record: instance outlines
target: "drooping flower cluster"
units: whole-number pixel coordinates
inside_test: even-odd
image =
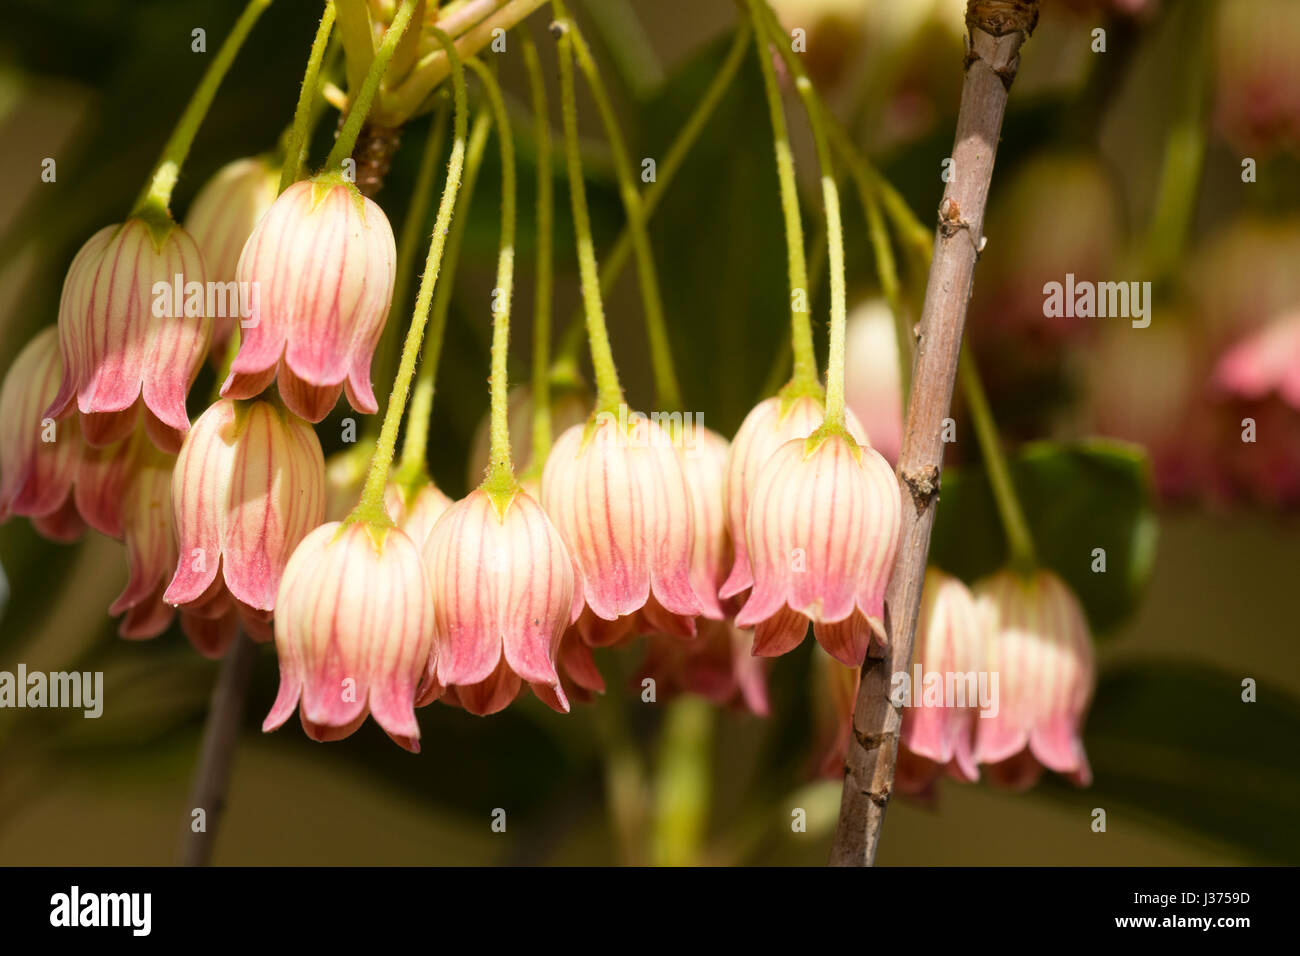
[[[894,784],[900,792],[927,802],[934,801],[936,780],[945,775],[970,783],[979,779],[982,764],[994,784],[1019,790],[1034,785],[1046,767],[1078,785],[1087,785],[1091,777],[1081,735],[1095,677],[1089,629],[1078,600],[1058,574],[1040,569],[1027,576],[1009,569],[977,582],[972,590],[953,577],[932,567],[926,574],[911,669],[892,674],[891,700],[902,716]],[[839,778],[848,750],[858,686],[858,671],[819,655],[822,740],[819,774]]]

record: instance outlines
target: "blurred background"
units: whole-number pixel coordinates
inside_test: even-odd
[[[1300,167],[1300,7],[1291,0],[1044,0],[1040,27],[1023,49],[994,173],[968,330],[1046,560],[1081,593],[1098,641],[1098,689],[1084,736],[1096,782],[1083,791],[1051,778],[1023,794],[945,781],[926,800],[894,799],[878,855],[880,864],[1206,864],[1299,862],[1300,625],[1290,603],[1300,558]],[[838,807],[840,782],[817,775],[834,729],[812,640],[768,670],[768,717],[685,697],[645,705],[634,688],[645,640],[597,656],[609,693],[560,717],[528,697],[486,720],[438,704],[420,711],[423,753],[399,751],[371,721],[342,743],[314,745],[293,722],[271,736],[259,731],[279,679],[272,648],[261,650],[215,858],[217,864],[824,863]],[[52,545],[19,518],[1,526],[0,670],[103,670],[106,706],[98,721],[69,710],[0,710],[0,864],[169,864],[188,819],[187,794],[217,663],[200,658],[176,629],[151,642],[123,642],[105,611],[127,577],[121,546],[93,533],[76,546]],[[60,283],[74,252],[96,228],[122,219],[206,63],[190,49],[192,29],[204,26],[215,45],[243,6],[234,0],[6,0],[0,69],[0,373],[34,332],[55,321]],[[782,372],[788,316],[783,232],[762,79],[752,50],[654,217],[651,230],[686,404],[727,436]],[[806,31],[806,65],[838,116],[928,229],[933,222],[960,94],[964,3],[957,0],[783,0],[772,4],[787,27]],[[615,94],[633,156],[661,156],[725,57],[738,14],[731,0],[592,0],[575,8]],[[290,118],[320,5],[279,0],[260,21],[215,101],[175,195],[178,218],[204,180],[227,161],[269,149]],[[500,201],[491,147],[472,209],[438,383],[431,471],[453,497],[477,482],[465,462],[486,405],[488,326],[457,303],[484,302],[493,283]],[[999,566],[1003,544],[963,410],[957,406],[932,557],[968,580]],[[845,198],[852,325],[848,384],[865,418],[889,403],[891,355],[871,347],[882,293],[860,206]],[[512,378],[527,377],[535,162],[521,58],[509,51],[498,59],[520,138],[520,244]],[[1042,286],[1069,273],[1080,279],[1152,282],[1151,321],[1045,318]],[[632,270],[607,301],[614,346],[632,405],[649,406],[653,394]],[[599,257],[622,228],[622,209],[591,101],[583,99],[584,152]],[[428,119],[413,121],[377,200],[400,232]],[[579,305],[566,186],[557,176],[557,325]],[[821,224],[814,155],[797,98],[787,95],[811,247]],[[558,101],[546,12],[530,19]],[[902,310],[914,322],[924,279],[905,271]],[[340,449],[338,411],[318,428],[327,454]],[[826,286],[814,295],[824,355]],[[1090,571],[1095,546],[1108,552],[1106,575]],[[313,155],[319,163],[334,128],[324,122]],[[1107,832],[1092,831],[1093,808],[1107,810]],[[57,160],[57,180],[41,181],[44,158]],[[807,811],[807,832],[791,831],[796,808]],[[490,828],[497,807],[507,811],[506,833]],[[1245,680],[1257,682],[1257,700],[1242,702]]]

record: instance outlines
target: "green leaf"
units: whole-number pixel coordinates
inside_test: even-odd
[[[1294,864],[1300,861],[1300,829],[1279,823],[1300,816],[1300,766],[1295,759],[1295,741],[1300,735],[1300,701],[1279,686],[1259,682],[1256,702],[1243,702],[1243,675],[1163,660],[1122,665],[1103,673],[1085,731],[1085,744],[1096,777],[1093,786],[1079,791],[1058,780],[1044,783],[1043,794],[1090,807],[1108,807],[1108,828],[1118,828],[1133,814],[1171,824],[1232,845],[1258,860]]]
[[[1062,576],[1079,595],[1095,633],[1110,630],[1134,610],[1151,570],[1157,533],[1148,461],[1139,446],[1100,439],[1068,444],[1044,442],[1028,445],[1009,464],[1041,562]],[[931,562],[969,582],[998,570],[1007,560],[1007,546],[986,476],[980,465],[944,469],[930,556]],[[1105,572],[1093,570],[1098,547],[1105,552]]]

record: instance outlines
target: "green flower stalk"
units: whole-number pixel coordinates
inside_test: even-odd
[[[213,59],[165,146],[149,181],[132,210],[132,216],[147,219],[156,231],[162,224],[170,228],[171,220],[169,209],[171,196],[198,129],[205,118],[218,89],[253,26],[273,0],[250,0]]]
[[[359,503],[349,517],[348,522],[364,521],[374,526],[387,527],[393,523],[384,510],[384,492],[393,457],[397,435],[408,397],[435,284],[438,278],[447,235],[460,187],[465,158],[467,135],[467,97],[463,67],[452,40],[444,32],[434,29],[433,34],[443,46],[453,65],[454,139],[445,182],[411,324],[408,329],[398,370],[389,399],[380,435]]]

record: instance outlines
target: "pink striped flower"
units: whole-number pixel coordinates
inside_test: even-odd
[[[204,358],[211,333],[211,319],[206,313],[206,297],[185,297],[184,289],[206,286],[202,256],[190,235],[174,224],[161,231],[138,218],[121,225],[104,227],[85,244],[74,259],[64,282],[58,320],[63,367],[62,384],[45,415],[60,419],[73,408],[81,413],[81,435],[93,446],[102,447],[127,437],[135,426],[138,408],[143,405],[148,435],[162,450],[176,452],[190,424],[185,409],[186,396]]]
[[[589,426],[572,426],[557,439],[542,473],[542,502],[576,563],[579,589],[587,608],[577,624],[589,643],[603,646],[619,641],[644,619],[650,628],[685,635],[694,634],[694,617],[703,611],[703,603],[690,583],[695,532],[690,492],[679,453],[665,430],[647,417],[601,414]]]
[[[172,481],[172,502],[180,555],[164,599],[178,607],[208,602],[217,581],[239,605],[266,613],[273,610],[284,567],[299,542],[322,521],[325,496],[324,460],[317,436],[309,426],[284,409],[265,401],[243,402],[221,398],[197,419],[178,457]]]
[[[692,585],[702,605],[702,616],[720,621],[728,614],[717,595],[731,565],[733,550],[727,524],[723,488],[729,443],[718,434],[706,428],[696,426],[691,432],[681,451],[682,465],[691,498],[694,529],[694,539],[690,577]]]
[[[137,431],[122,450],[129,463],[120,515],[129,568],[128,584],[109,608],[110,616],[123,615],[119,630],[121,636],[132,639],[150,638],[161,634],[173,620],[175,610],[161,599],[171,571],[175,566],[177,552],[173,531],[171,501],[171,478],[176,457],[155,448],[142,431]]]
[[[724,475],[723,494],[727,511],[727,523],[734,549],[734,561],[730,573],[719,592],[722,599],[738,596],[753,586],[753,575],[746,533],[748,508],[761,470],[781,446],[792,439],[808,437],[824,420],[824,405],[817,397],[805,395],[789,400],[777,396],[762,401],[748,414],[738,430],[730,447]],[[847,414],[848,429],[860,444],[868,444],[866,435],[851,410]]]
[[[251,317],[242,322],[244,338],[221,394],[234,398],[253,398],[277,379],[283,400],[296,415],[314,423],[324,419],[344,390],[353,408],[368,414],[378,410],[370,378],[370,364],[391,304],[395,275],[395,245],[392,230],[381,208],[345,180],[319,179],[296,183],[279,196],[251,233],[238,263],[238,280],[256,291]]]
[[[339,740],[353,734],[369,713],[397,744],[417,753],[420,733],[414,712],[416,690],[430,655],[433,641],[433,611],[428,577],[417,547],[401,529],[330,522],[308,534],[289,558],[277,593],[274,632],[281,678],[278,696],[264,722],[263,731],[277,730],[297,708],[306,734],[317,741]]]
[[[779,448],[760,472],[748,510],[747,538],[754,579],[753,591],[735,621],[742,628],[756,627],[754,654],[773,657],[792,650],[803,640],[810,620],[817,640],[836,659],[849,666],[861,666],[873,638],[883,644],[883,598],[896,552],[901,518],[901,496],[892,469],[879,454],[845,432],[790,441]]]
[[[450,507],[434,527],[423,549],[432,582],[437,654],[431,661],[427,682],[455,689],[455,699],[469,712],[482,715],[500,711],[514,699],[525,681],[538,689],[540,698],[564,713],[570,709],[555,664],[562,636],[577,614],[572,561],[560,535],[540,505],[525,492],[519,490],[502,509],[482,487]]]
[[[1007,569],[977,583],[974,590],[989,656],[988,667],[999,675],[998,714],[977,720],[973,759],[987,766],[994,781],[1020,790],[1033,785],[1046,767],[1083,786],[1091,781],[1091,773],[1080,734],[1096,680],[1089,626],[1077,598],[1059,576],[1041,569],[1026,577]]]
[[[40,533],[56,541],[71,541],[85,529],[72,497],[81,451],[75,420],[60,423],[45,417],[45,411],[57,392],[62,374],[57,328],[49,327],[32,339],[15,360],[0,389],[0,522],[14,514],[28,517]]]
[[[277,197],[280,172],[261,156],[237,159],[220,168],[203,186],[194,198],[185,221],[185,227],[196,243],[202,255],[208,280],[227,284],[237,281],[237,266],[243,247],[258,222]],[[212,355],[218,361],[224,357],[226,346],[239,318],[233,314],[213,317]]]
[[[912,672],[906,675],[911,691],[902,715],[897,785],[902,792],[915,793],[928,791],[944,770],[956,778],[972,782],[978,779],[978,770],[971,751],[979,704],[978,692],[979,674],[987,672],[983,635],[973,596],[961,581],[932,567],[926,573],[917,627]],[[949,701],[943,696],[949,681],[963,696],[962,701]]]

